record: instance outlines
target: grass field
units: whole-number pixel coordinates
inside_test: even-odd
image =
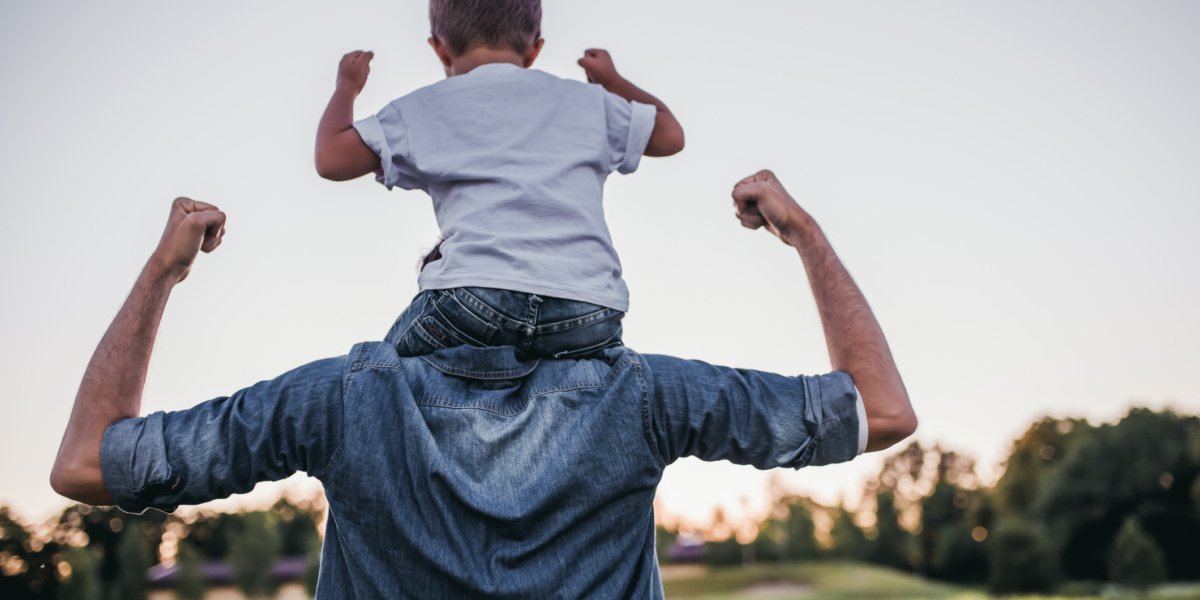
[[[816,562],[794,565],[762,565],[747,569],[739,568],[717,569],[671,576],[664,572],[664,588],[668,599],[727,600],[750,600],[766,598],[777,600],[844,600],[865,599],[906,600],[926,599],[983,600],[991,598],[985,591],[929,581],[912,575],[878,567],[854,563]],[[1200,600],[1200,586],[1171,586],[1157,590],[1147,596],[1128,594],[1127,598],[1153,598],[1163,600]],[[1105,596],[1117,599],[1122,596]]]

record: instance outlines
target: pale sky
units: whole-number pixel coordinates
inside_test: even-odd
[[[791,374],[826,372],[830,366],[811,297],[797,255],[765,233],[741,229],[728,194],[737,179],[770,167],[822,226],[868,298],[888,338],[922,424],[916,438],[973,455],[994,471],[1015,436],[1042,414],[1112,420],[1134,403],[1200,412],[1200,2],[1037,2],[544,1],[545,47],[536,67],[566,78],[584,79],[574,62],[587,47],[607,47],[622,75],[667,102],[687,132],[687,148],[677,157],[644,160],[636,174],[610,177],[605,199],[608,222],[632,293],[625,340],[634,349]],[[372,76],[356,107],[359,118],[444,75],[430,48],[425,2],[5,2],[0,5],[0,195],[5,223],[0,252],[0,501],[35,521],[65,506],[46,481],[85,364],[160,235],[171,199],[182,194],[218,205],[229,214],[228,236],[218,252],[202,258],[169,304],[152,364],[143,411],[172,410],[224,395],[312,360],[346,353],[355,342],[379,339],[416,292],[415,261],[437,236],[430,200],[422,192],[389,192],[368,178],[348,183],[323,182],[312,169],[312,140],[343,52],[374,49]],[[665,513],[700,524],[717,505],[754,512],[765,501],[767,474],[747,467],[684,460],[668,469],[658,496]],[[830,503],[856,490],[879,466],[872,455],[844,465],[780,473],[780,484]]]

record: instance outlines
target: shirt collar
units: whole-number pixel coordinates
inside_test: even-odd
[[[488,63],[486,64],[478,65],[465,75],[468,75],[487,72],[494,72],[499,73],[521,69],[521,67],[511,63]]]

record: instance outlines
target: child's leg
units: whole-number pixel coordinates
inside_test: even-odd
[[[402,338],[412,325],[426,310],[436,298],[436,291],[425,291],[417,294],[409,305],[395,321],[383,339],[388,343],[397,347]],[[405,355],[403,348],[400,348],[401,354]]]
[[[616,310],[581,302],[556,298],[544,298],[539,308],[538,321],[530,347],[526,352],[531,355],[553,358],[586,358],[597,355],[605,349],[622,345],[621,337],[623,332],[622,321],[625,313]]]
[[[429,290],[422,292],[397,320],[385,340],[395,346],[401,356],[411,357],[429,354],[441,349],[464,345],[481,347],[507,344],[496,339],[500,327],[463,306],[460,302],[458,289],[444,290]]]

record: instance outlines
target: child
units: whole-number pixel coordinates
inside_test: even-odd
[[[633,173],[641,156],[669,156],[683,149],[683,130],[664,104],[619,76],[607,52],[589,49],[579,62],[593,86],[529,69],[542,48],[540,0],[430,0],[431,46],[445,67],[447,79],[395,100],[373,116],[353,123],[353,102],[367,80],[372,52],[351,52],[340,61],[336,90],[322,118],[317,134],[316,167],[320,176],[340,182],[374,172],[384,186],[424,190],[431,195],[443,240],[438,261],[429,262],[418,277],[421,291],[384,339],[397,347],[401,355],[416,356],[459,345],[516,347],[530,357],[583,357],[620,342],[620,321],[628,306],[628,293],[603,215],[602,185],[610,172]]]

